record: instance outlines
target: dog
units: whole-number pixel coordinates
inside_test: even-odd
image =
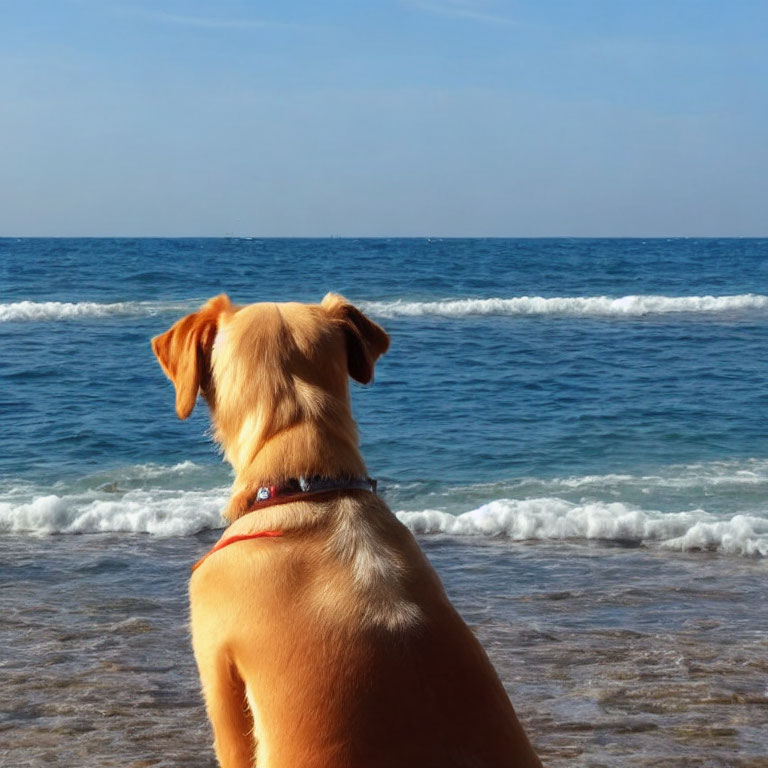
[[[330,293],[319,304],[265,303],[237,306],[223,293],[152,340],[153,352],[175,387],[177,417],[188,418],[200,393],[209,405],[214,435],[235,472],[232,495],[224,515],[229,525],[219,542],[196,566],[190,581],[190,620],[193,647],[220,768],[493,768],[532,768],[541,766],[500,681],[481,646],[446,597],[442,584],[411,534],[376,493],[358,449],[358,435],[349,400],[349,377],[364,384],[372,381],[376,360],[389,349],[389,335],[343,297]]]

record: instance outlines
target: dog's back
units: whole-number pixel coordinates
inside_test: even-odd
[[[303,502],[281,506],[230,527],[228,535],[280,528],[282,536],[243,542],[215,554],[196,572],[191,583],[192,622],[199,665],[219,663],[223,654],[244,683],[244,694],[252,710],[258,745],[258,765],[270,768],[417,767],[487,766],[496,768],[539,765],[505,693],[482,648],[450,604],[437,577],[410,534],[379,499],[368,494],[354,492],[320,505]]]
[[[365,471],[349,402],[348,376],[367,384],[372,379],[374,363],[389,345],[388,334],[342,298],[329,294],[321,305],[259,304],[238,309],[221,295],[152,341],[156,355],[175,386],[177,415],[187,418],[200,391],[210,406],[216,435],[237,475],[227,515],[231,523],[218,549],[198,564],[190,585],[193,643],[221,768],[293,768],[525,768],[540,766],[497,676],[479,644],[448,601],[439,580],[410,533],[375,494],[359,488]],[[316,476],[333,488],[313,498],[271,497],[272,489],[301,486]]]

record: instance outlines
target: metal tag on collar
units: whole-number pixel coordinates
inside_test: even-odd
[[[260,487],[257,492],[256,499],[258,501],[264,501],[269,499],[271,495],[269,487]]]

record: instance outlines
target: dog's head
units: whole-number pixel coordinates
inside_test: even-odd
[[[314,416],[329,418],[336,409],[333,403],[348,402],[348,376],[362,383],[372,381],[375,361],[389,348],[389,335],[340,295],[329,293],[320,304],[261,303],[237,307],[223,294],[209,300],[200,310],[181,319],[166,332],[152,339],[152,348],[163,370],[176,388],[176,414],[183,420],[193,411],[198,394],[202,394],[210,406],[219,437],[223,439],[228,432],[242,429],[244,419],[250,418],[261,432],[285,429],[300,419]]]

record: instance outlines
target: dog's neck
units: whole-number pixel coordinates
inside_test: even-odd
[[[249,440],[244,434],[235,450],[228,445],[225,450],[236,472],[232,494],[225,516],[230,523],[249,512],[261,486],[281,485],[294,478],[319,476],[328,478],[363,477],[368,473],[357,445],[357,430],[350,412],[346,413],[336,413],[337,418],[318,421],[306,420],[266,437],[254,433]]]

